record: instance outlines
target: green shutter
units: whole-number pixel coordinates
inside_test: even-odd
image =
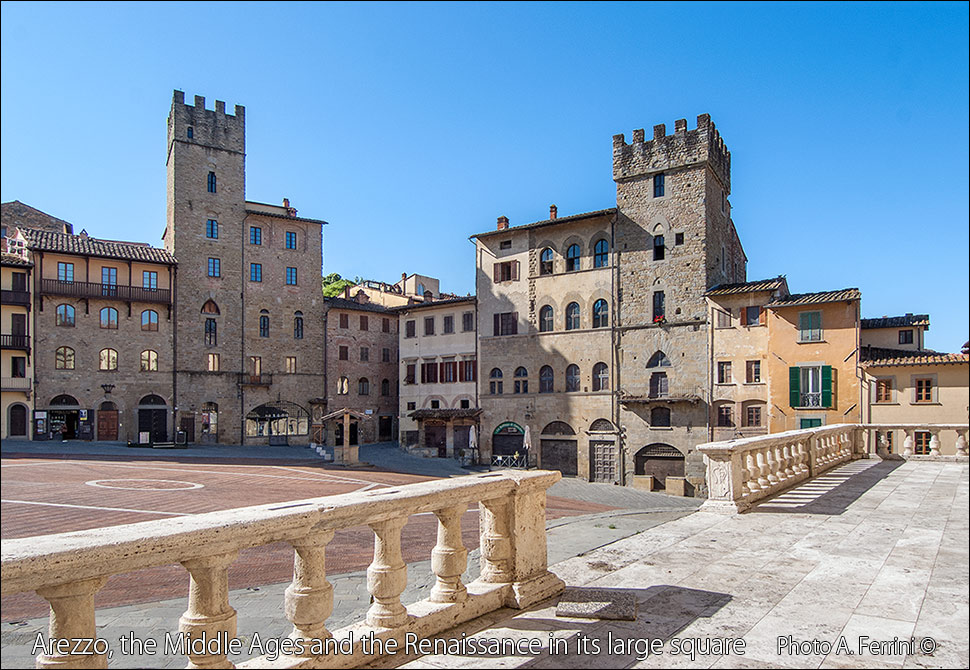
[[[822,366],[821,382],[822,392],[822,406],[827,408],[832,406],[832,366]]]
[[[801,371],[799,367],[790,367],[789,370],[790,394],[790,407],[798,407],[801,405],[800,392],[800,381]]]

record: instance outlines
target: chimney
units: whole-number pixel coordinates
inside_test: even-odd
[[[508,229],[509,225],[509,219],[505,216],[500,216],[497,220],[497,230],[504,230]]]
[[[350,287],[349,285],[344,287],[344,298],[349,300],[350,298]]]
[[[551,204],[553,205],[550,205],[550,209],[549,220],[553,220],[557,219],[557,207],[555,204]]]
[[[283,207],[288,209],[290,206],[288,198],[283,198]]]

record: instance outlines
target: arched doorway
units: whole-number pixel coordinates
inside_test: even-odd
[[[97,415],[97,432],[98,440],[107,441],[114,441],[118,439],[118,410],[116,404],[110,401],[103,401],[99,407]]]
[[[501,455],[506,456],[510,456],[518,453],[523,454],[524,429],[516,423],[509,421],[501,424],[493,431],[492,440],[492,452],[493,456]]]
[[[203,443],[213,443],[218,442],[218,430],[219,408],[218,404],[214,402],[206,402],[202,404],[201,427],[201,438]]]
[[[269,444],[287,444],[289,436],[304,436],[309,434],[310,420],[310,414],[306,409],[294,403],[287,401],[278,401],[254,407],[246,416],[246,437],[269,437]]]
[[[8,435],[11,437],[26,437],[27,433],[27,407],[21,404],[12,404],[8,410]]]
[[[144,443],[143,437],[147,434],[150,442],[166,442],[168,437],[167,433],[168,413],[165,400],[158,395],[152,394],[143,397],[139,402],[138,411],[138,422],[139,442]]]
[[[60,436],[62,440],[76,439],[79,433],[80,417],[80,406],[76,398],[66,394],[62,394],[53,398],[50,402],[50,415],[49,426],[54,438]]]
[[[561,421],[552,421],[542,430],[540,438],[540,453],[539,466],[543,469],[558,470],[565,476],[576,476],[578,472],[578,462],[577,441],[575,432],[569,424]]]
[[[588,431],[590,437],[589,448],[590,470],[590,480],[596,482],[613,483],[617,481],[617,452],[615,436],[616,430],[612,422],[606,419],[600,418],[592,422]]]
[[[679,450],[669,444],[655,443],[641,448],[635,455],[635,475],[653,478],[652,485],[652,490],[664,490],[666,477],[685,477],[685,457]]]

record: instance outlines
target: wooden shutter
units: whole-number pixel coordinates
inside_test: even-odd
[[[497,336],[501,334],[501,321],[500,314],[497,313],[493,315],[493,335]]]
[[[493,263],[493,282],[497,283],[501,282],[501,263]]]
[[[511,281],[519,281],[519,265],[520,265],[519,261],[512,261],[511,266]]]
[[[800,385],[801,369],[798,367],[789,367],[789,382],[790,404],[791,407],[798,407],[801,405],[800,390]]]
[[[515,335],[517,334],[518,318],[518,313],[514,311],[511,315],[512,324],[511,322],[510,334]]]
[[[477,360],[473,360],[471,363],[471,381],[477,381]]]
[[[821,374],[822,406],[828,408],[832,406],[833,392],[832,394],[833,371],[831,366],[822,366]]]
[[[446,367],[449,363],[443,362],[439,364],[439,377],[441,381],[445,381],[447,378],[446,371]]]
[[[427,383],[426,372],[426,364],[422,363],[421,366],[420,380],[422,384]]]
[[[767,310],[763,307],[759,307],[759,324],[764,325],[766,324]]]

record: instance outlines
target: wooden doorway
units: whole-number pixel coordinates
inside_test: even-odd
[[[97,413],[97,439],[103,441],[114,441],[118,440],[118,418],[119,414],[116,404],[110,401],[106,401],[101,404]]]

